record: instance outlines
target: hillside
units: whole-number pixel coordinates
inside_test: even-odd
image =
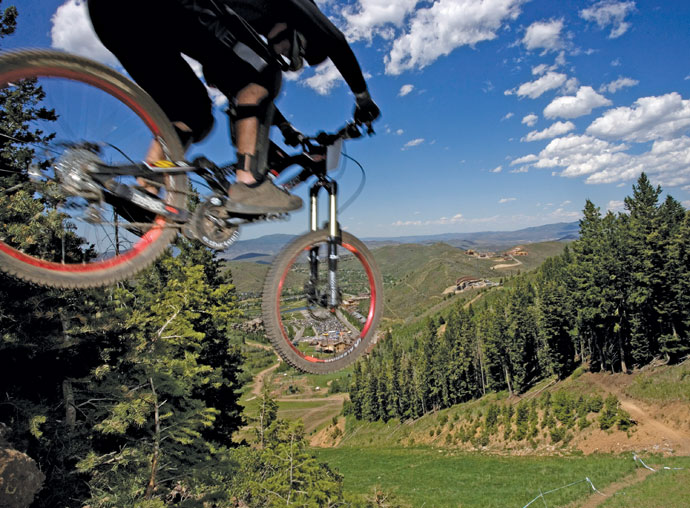
[[[577,238],[579,228],[577,222],[550,224],[513,231],[491,231],[467,233],[457,233],[395,237],[379,237],[361,238],[372,249],[387,245],[418,244],[428,245],[439,243],[444,243],[462,249],[474,248],[486,251],[490,250],[501,251],[516,245],[556,241],[569,241]],[[238,241],[227,251],[220,254],[220,258],[232,261],[254,261],[258,259],[268,261],[296,236],[284,234],[274,234],[252,239]]]
[[[545,494],[543,505],[572,508],[686,506],[690,469],[690,359],[678,366],[655,365],[627,375],[576,371],[570,378],[558,383],[547,380],[520,397],[508,397],[506,393],[494,394],[410,421],[364,422],[342,416],[341,409],[347,410],[347,394],[329,394],[329,385],[348,380],[348,371],[326,376],[305,376],[291,370],[281,373],[273,367],[260,373],[253,391],[244,400],[250,414],[256,411],[256,394],[265,381],[279,404],[279,417],[303,421],[316,455],[344,475],[346,493],[369,497],[374,493],[394,507],[430,506],[451,507],[523,506]],[[613,425],[605,431],[600,428],[605,405],[597,412],[588,412],[586,427],[578,421],[569,427],[558,419],[569,420],[559,409],[558,400],[605,400],[613,394],[619,405]],[[517,421],[521,408],[535,406],[537,418],[521,429]],[[632,426],[621,430],[615,420],[626,420],[626,413]],[[506,414],[511,414],[511,434],[506,434]],[[549,399],[547,419],[543,400]],[[526,437],[518,440],[519,432],[526,432]],[[493,430],[484,431],[488,421]],[[657,503],[663,490],[663,504]],[[537,435],[529,435],[533,426]]]
[[[563,382],[545,381],[521,396],[508,397],[506,393],[491,394],[479,400],[457,405],[451,408],[426,415],[414,421],[363,422],[348,418],[344,434],[335,439],[317,439],[321,446],[358,447],[391,447],[421,445],[466,451],[488,451],[496,453],[518,455],[530,454],[611,453],[633,452],[683,456],[690,456],[690,360],[681,365],[649,367],[630,374],[584,373],[580,370]],[[604,407],[587,413],[582,423],[576,419],[576,403],[570,408],[572,420],[559,416],[558,399],[578,401],[600,397],[604,401],[612,394],[618,401],[618,416],[614,417],[615,423],[629,416],[629,425],[616,423],[606,430],[601,430]],[[524,437],[520,439],[519,409],[535,407],[534,420],[525,423]],[[510,431],[506,423],[507,407],[512,407]],[[325,428],[322,432],[324,436],[332,435],[333,429]]]
[[[505,261],[497,257],[483,258],[467,255],[463,250],[441,243],[430,245],[411,244],[385,246],[375,250],[374,254],[384,276],[385,288],[385,317],[390,319],[408,321],[425,313],[427,309],[451,297],[446,290],[454,288],[457,279],[468,276],[484,279],[490,279],[498,282],[502,279],[518,273],[535,269],[547,258],[561,253],[566,244],[562,242],[545,242],[522,246],[527,255]]]
[[[525,244],[520,247],[528,254],[507,260],[498,257],[482,258],[467,255],[464,250],[442,243],[428,245],[420,244],[389,245],[377,248],[372,251],[384,277],[385,297],[385,317],[394,320],[406,320],[423,314],[426,310],[450,297],[444,291],[455,284],[457,279],[466,276],[499,281],[503,278],[536,268],[547,258],[561,253],[567,243],[553,241],[544,243]],[[257,259],[254,253],[245,261],[235,260],[226,262],[227,267],[231,270],[234,282],[240,295],[259,295],[269,266],[263,263],[248,262]]]

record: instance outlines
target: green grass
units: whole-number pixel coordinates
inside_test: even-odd
[[[674,367],[663,367],[652,370],[648,372],[641,373],[626,391],[629,396],[646,401],[666,403],[673,402],[690,402],[690,362],[686,362],[685,364]]]
[[[416,507],[522,507],[540,494],[576,482],[580,483],[546,495],[545,499],[549,507],[564,506],[577,500],[584,499],[593,492],[584,479],[589,477],[597,489],[604,489],[607,485],[632,473],[636,466],[630,456],[593,455],[586,457],[507,457],[460,453],[423,447],[407,448],[341,448],[316,450],[316,456],[344,474],[344,486],[346,493],[357,495],[370,495],[375,487],[392,494],[400,501]]]
[[[677,467],[683,470],[671,470],[659,469],[648,477],[641,483],[633,485],[611,495],[610,499],[599,506],[603,508],[644,508],[662,506],[666,508],[687,508],[690,504],[690,457],[670,457],[647,461],[653,463],[658,462],[658,464],[651,464],[655,469],[661,465],[672,468]]]

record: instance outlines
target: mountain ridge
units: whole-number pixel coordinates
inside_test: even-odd
[[[521,244],[526,244],[550,241],[571,241],[577,238],[579,231],[579,222],[562,222],[530,227],[512,231],[486,231],[466,233],[445,233],[441,234],[376,237],[363,237],[362,240],[371,248],[395,244],[424,244],[445,243],[457,248],[470,249],[499,250]],[[280,234],[272,234],[253,239],[237,241],[227,252],[223,252],[219,257],[229,260],[243,260],[248,261],[264,255],[263,261],[267,261],[266,257],[275,256],[282,248],[286,244],[298,235]],[[246,256],[251,253],[251,257]]]

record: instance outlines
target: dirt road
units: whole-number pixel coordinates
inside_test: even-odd
[[[587,373],[588,380],[595,384],[605,394],[613,393],[619,400],[622,408],[627,412],[636,423],[633,433],[624,441],[613,436],[604,436],[591,442],[588,447],[600,445],[600,450],[610,447],[614,450],[640,450],[644,449],[679,455],[690,455],[690,432],[683,429],[673,427],[662,420],[663,409],[650,406],[639,400],[633,399],[627,396],[616,381],[625,379],[626,374],[615,374]],[[612,444],[611,440],[618,440],[617,447]]]

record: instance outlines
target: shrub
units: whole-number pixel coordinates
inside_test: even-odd
[[[562,441],[565,437],[567,428],[562,426],[551,430],[550,433],[551,439],[553,443],[556,443]]]
[[[603,410],[601,412],[598,419],[601,430],[608,430],[617,422],[618,406],[619,402],[616,396],[611,393],[604,402]]]
[[[560,390],[554,394],[552,399],[553,413],[557,420],[561,422],[565,426],[569,428],[572,427],[575,421],[575,417],[573,413],[573,401],[567,392]]]
[[[499,406],[495,404],[491,404],[488,408],[486,413],[485,420],[485,428],[488,433],[492,434],[496,432],[498,425],[498,418],[501,412]]]
[[[522,401],[517,405],[516,418],[516,426],[515,439],[519,441],[523,440],[527,436],[529,420],[529,408],[528,404]]]
[[[599,413],[604,405],[603,400],[600,394],[596,394],[588,400],[589,412]]]
[[[539,403],[541,409],[546,409],[550,407],[551,405],[551,393],[547,391],[540,396]]]
[[[486,432],[482,432],[479,437],[473,440],[473,443],[476,448],[484,447],[488,446],[489,442],[490,441],[489,436]]]
[[[618,408],[618,413],[617,417],[618,419],[617,424],[617,428],[623,431],[627,431],[635,424],[630,415],[630,414],[621,408]]]

